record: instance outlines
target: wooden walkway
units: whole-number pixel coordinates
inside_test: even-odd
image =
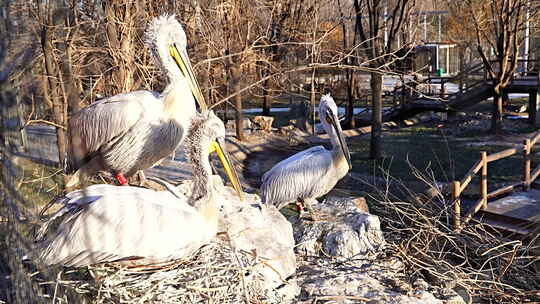
[[[490,202],[484,212],[491,213],[497,215],[505,216],[517,220],[525,221],[531,223],[536,222],[540,223],[540,190],[535,189],[525,192],[516,192],[502,198]]]
[[[481,151],[479,159],[461,179],[452,182],[451,206],[453,210],[453,226],[456,231],[460,231],[473,218],[477,218],[503,229],[521,234],[529,233],[531,227],[540,226],[540,190],[536,190],[540,175],[540,165],[537,160],[533,162],[532,155],[539,152],[540,145],[536,145],[540,140],[540,130],[524,138],[522,145],[489,154],[485,151]],[[523,161],[521,179],[492,190],[488,193],[488,164],[511,156],[520,154]],[[478,200],[471,204],[467,202],[463,205],[464,209],[462,211],[461,198],[462,194],[476,176],[479,176]]]
[[[425,111],[436,111],[440,112],[457,111],[474,105],[494,96],[492,82],[489,78],[482,62],[467,69],[452,77],[446,77],[430,76],[419,83],[411,82],[395,88],[393,92],[395,107],[394,111],[387,114],[383,119],[384,121],[404,119]],[[536,71],[536,74],[522,75],[516,73],[511,81],[503,90],[503,94],[518,93],[522,93],[529,94],[529,119],[530,123],[535,123],[536,115],[540,101],[540,77]],[[448,82],[458,86],[457,91],[451,92],[447,92]],[[425,87],[429,88],[428,92],[420,92],[416,89],[420,87]],[[432,90],[432,85],[441,89]],[[526,60],[532,63],[536,60]]]

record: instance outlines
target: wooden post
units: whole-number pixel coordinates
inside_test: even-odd
[[[463,75],[463,71],[460,71],[459,82],[459,95],[462,95],[463,93],[464,86]]]
[[[528,123],[532,125],[536,125],[537,115],[538,106],[540,89],[538,91],[534,90],[530,91],[529,94],[528,116]]]
[[[454,181],[452,185],[452,192],[453,212],[452,216],[453,214],[452,222],[454,230],[456,231],[460,229],[461,223],[460,214],[461,214],[460,189],[460,181]]]
[[[440,94],[440,98],[443,99],[445,98],[446,93],[445,82],[443,78],[441,78],[441,86],[439,94]]]
[[[525,139],[524,142],[524,149],[523,153],[524,157],[523,176],[523,187],[525,191],[529,191],[530,190],[531,178],[531,157],[530,159],[531,146],[530,139]]]
[[[488,166],[487,157],[487,152],[483,151],[482,150],[481,155],[482,166],[481,173],[480,189],[480,193],[482,200],[482,209],[486,209],[487,207],[487,189],[488,191],[487,182],[487,164]]]

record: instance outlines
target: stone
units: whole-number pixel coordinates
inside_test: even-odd
[[[353,198],[352,201],[358,210],[360,212],[369,213],[369,207],[368,207],[366,199],[363,197],[359,197],[357,198]]]
[[[243,129],[246,129],[251,130],[253,126],[251,120],[248,118],[244,117],[242,120],[242,125]],[[228,120],[226,124],[226,129],[230,129],[235,130],[236,128],[236,120]]]
[[[362,256],[377,252],[385,247],[385,241],[380,226],[380,222],[378,217],[367,213],[367,206],[364,200],[357,198],[327,198],[323,203],[312,205],[314,217],[314,219],[308,219],[292,216],[288,219],[293,222],[294,232],[294,236],[297,244],[296,248],[297,254],[308,255],[327,255],[346,258]]]
[[[302,100],[298,102],[291,104],[290,109],[291,107],[290,113],[293,118],[294,116],[294,121],[291,121],[294,126],[302,131],[307,132],[311,129],[310,118],[311,112],[311,108],[309,102],[305,100]]]
[[[353,259],[341,262],[328,258],[319,258],[308,260],[298,268],[297,277],[301,290],[296,303],[304,304],[313,303],[313,299],[331,299],[337,303],[394,303],[399,304],[426,303],[444,303],[439,300],[431,293],[422,289],[416,289],[407,282],[407,278],[399,274],[404,268],[403,264],[394,258],[385,260]]]
[[[415,122],[411,120],[404,120],[403,123],[405,126],[411,126],[415,124]]]
[[[289,125],[279,128],[279,133],[283,136],[287,136],[295,129],[294,125]]]
[[[269,132],[272,130],[272,126],[274,119],[274,117],[268,116],[254,116],[252,120],[253,123],[257,128],[267,132]]]
[[[254,271],[260,274],[264,279],[264,289],[274,289],[278,288],[284,298],[292,298],[299,291],[295,283],[286,281],[296,270],[296,257],[294,253],[294,245],[293,230],[290,222],[273,206],[261,205],[259,195],[244,193],[244,202],[240,200],[233,188],[224,186],[220,177],[215,174],[211,179],[215,196],[220,198],[220,214],[218,235],[225,234],[234,249],[241,251],[249,252],[255,257],[261,260],[258,266]],[[186,181],[177,188],[185,195],[190,195],[191,181]]]

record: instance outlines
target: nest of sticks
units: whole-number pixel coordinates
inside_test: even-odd
[[[48,297],[61,302],[70,302],[75,292],[78,298],[85,298],[87,302],[96,303],[210,303],[280,303],[281,300],[278,291],[265,288],[264,279],[256,269],[262,265],[253,254],[247,252],[235,250],[228,242],[220,238],[205,246],[200,249],[190,257],[164,265],[129,267],[122,267],[114,263],[60,272],[56,280],[48,282],[50,291]]]

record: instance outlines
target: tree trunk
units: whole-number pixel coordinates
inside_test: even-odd
[[[63,35],[65,38],[63,43],[59,43],[60,53],[63,54],[63,58],[59,63],[62,73],[61,78],[64,84],[64,90],[63,95],[67,100],[65,110],[68,113],[73,113],[78,112],[81,108],[81,100],[73,68],[72,51],[72,42],[79,37],[79,33],[75,16],[75,9],[73,6],[71,9],[67,9],[64,19],[65,27]],[[67,119],[67,113],[66,115],[66,121]]]
[[[381,138],[382,128],[382,83],[383,79],[381,74],[372,71],[370,84],[372,93],[372,129],[371,133],[370,154],[370,159],[377,159],[381,158],[382,154]]]
[[[310,106],[311,104],[310,110],[311,114],[309,116],[311,121],[310,121],[312,128],[312,135],[315,135],[315,75],[316,71],[314,67],[312,70],[311,82],[310,101]]]
[[[106,25],[106,31],[111,56],[113,60],[112,82],[117,88],[107,94],[114,95],[119,93],[132,91],[135,85],[134,72],[135,67],[134,50],[134,41],[133,28],[137,18],[138,10],[138,3],[137,1],[120,4],[113,1],[107,1],[105,5]]]
[[[502,124],[503,102],[503,97],[501,93],[495,89],[494,93],[493,102],[492,116],[491,125],[491,131],[495,134],[497,135],[501,133],[502,128]]]
[[[57,79],[57,70],[54,55],[54,50],[52,42],[53,37],[54,23],[52,11],[52,7],[49,5],[46,20],[46,24],[43,26],[41,39],[45,64],[45,67],[47,79],[47,86],[48,91],[45,95],[50,97],[55,123],[61,126],[65,126],[64,104],[63,100],[59,95],[59,87]],[[66,160],[66,138],[65,129],[56,127],[58,153],[59,165],[59,169],[64,167]]]
[[[268,91],[269,79],[266,79],[263,83],[263,89],[262,87],[263,93],[263,108],[262,115],[267,116],[271,115],[270,114],[271,104],[272,102],[268,93]],[[264,72],[262,76],[264,77],[267,75]]]
[[[354,111],[354,102],[353,89],[355,84],[354,77],[354,72],[352,71],[347,71],[347,95],[348,101],[346,114],[347,128],[351,129],[355,128]]]
[[[236,132],[238,140],[242,141],[244,140],[243,125],[243,120],[242,105],[241,94],[237,94],[234,98],[235,102],[236,112]],[[231,70],[233,86],[233,91],[238,92],[241,90],[240,85],[240,67],[232,67]]]

